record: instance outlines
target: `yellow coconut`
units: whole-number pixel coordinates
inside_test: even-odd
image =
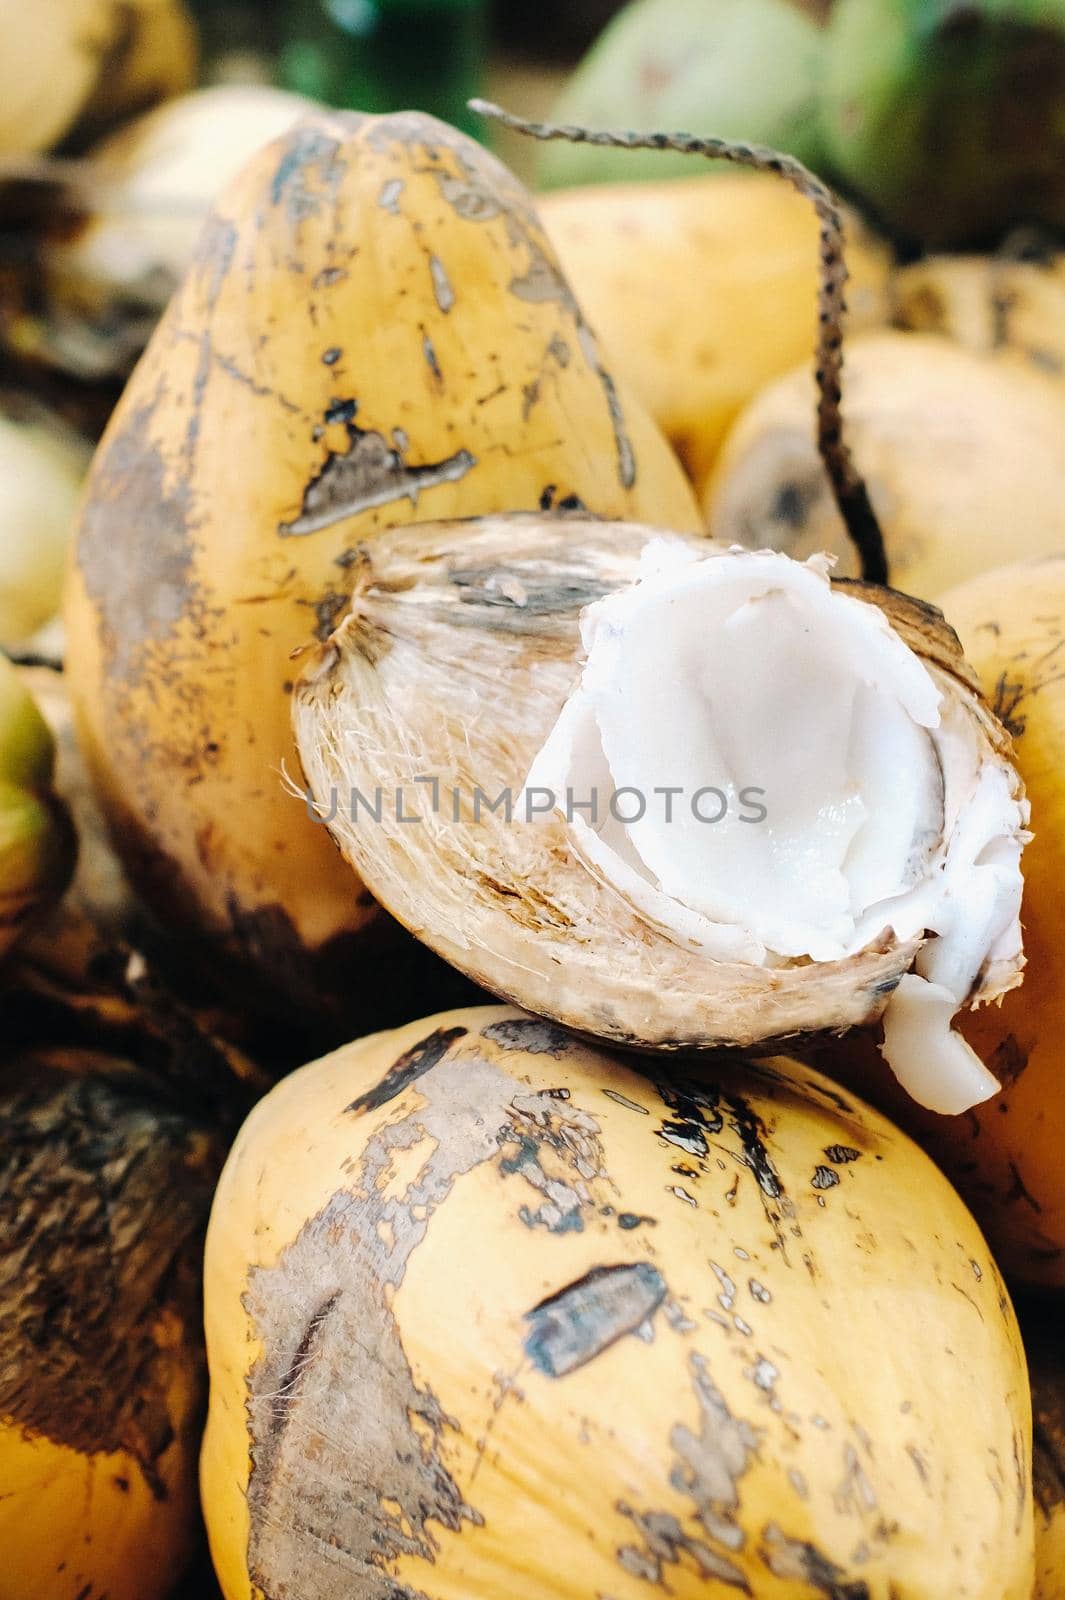
[[[692,529],[699,517],[680,467],[654,426],[615,381],[521,185],[481,147],[436,121],[413,113],[377,118],[322,113],[263,150],[221,198],[193,265],[125,393],[91,471],[68,597],[69,663],[85,739],[123,855],[150,901],[269,969],[281,985],[313,989],[307,961],[372,916],[371,900],[339,867],[328,837],[284,787],[281,769],[295,770],[289,715],[293,647],[328,633],[347,602],[362,543],[389,524],[508,508],[572,506]]]
[[[932,1163],[887,1122],[792,1062],[717,1063],[654,1079],[515,1009],[490,1007],[443,1014],[347,1047],[291,1076],[257,1106],[235,1144],[212,1210],[204,1287],[211,1398],[201,1483],[213,1554],[226,1600],[422,1597],[426,1600],[640,1600],[654,1585],[679,1598],[737,1591],[770,1600],[1029,1599],[1032,1580],[1029,1395],[1018,1331],[997,1270],[971,1217]]]
[[[0,58],[0,154],[45,151],[76,129],[81,139],[190,86],[196,73],[196,30],[182,0],[53,0],[47,4],[24,6],[13,0],[1,0],[0,15],[5,47]]]
[[[845,413],[854,461],[865,478],[883,529],[893,585],[924,598],[934,598],[946,588],[1003,561],[1065,549],[1065,388],[1017,356],[991,360],[937,335],[891,331],[864,335],[847,344]],[[857,566],[816,450],[813,376],[806,365],[766,387],[739,418],[722,451],[703,503],[713,537],[757,548],[779,549],[800,558],[824,549],[836,553],[841,574],[855,573]]]
[[[0,645],[9,648],[27,640],[59,611],[67,547],[75,519],[81,483],[88,465],[90,447],[53,413],[31,405],[18,406],[5,400],[0,406]]]
[[[55,747],[55,789],[70,813],[77,836],[77,854],[73,875],[60,905],[29,942],[38,948],[52,946],[58,940],[60,927],[67,929],[76,921],[84,922],[98,940],[136,939],[141,934],[140,913],[113,849],[77,740],[66,673],[44,664],[18,667],[18,677],[42,715]]]
[[[903,267],[895,276],[891,288],[893,320],[904,329],[944,334],[967,348],[984,354],[1015,353],[1024,356],[1038,369],[1056,376],[1065,375],[1065,255],[1036,260],[1018,260],[995,256],[932,256]]]
[[[0,956],[5,954],[30,923],[59,899],[71,876],[75,857],[75,843],[69,813],[53,789],[55,750],[53,738],[32,697],[9,660],[0,653]]]
[[[871,1044],[865,1053],[852,1041],[817,1053],[818,1063],[885,1106],[935,1157],[973,1207],[1007,1276],[1033,1283],[1065,1287],[1065,1170],[1061,1147],[1065,1086],[1065,957],[1061,936],[1061,895],[1065,872],[1065,555],[985,572],[940,598],[991,701],[1013,737],[1016,759],[1031,803],[1033,839],[1025,851],[1023,916],[1027,965],[1022,990],[967,1016],[962,1031],[1004,1086],[999,1095],[956,1119],[923,1112],[900,1096]]]
[[[199,1331],[199,1244],[219,1157],[212,1138],[126,1059],[80,1048],[12,1048],[8,1042],[0,1069],[0,1115],[5,1129],[0,1214],[5,1243],[0,1274],[0,1524],[2,1600],[74,1600],[96,1594],[114,1600],[161,1600],[171,1592],[191,1551],[197,1526],[195,1466],[204,1386]],[[27,997],[3,995],[8,1041],[19,1007],[41,1024]]]
[[[214,197],[261,146],[278,135],[314,107],[306,99],[263,84],[229,84],[203,89],[163,104],[120,127],[89,152],[95,181],[83,196],[83,213],[73,225],[69,214],[57,215],[39,248],[43,277],[43,297],[54,336],[54,353],[61,360],[75,349],[80,360],[92,364],[96,378],[127,376],[187,267]]]
[[[661,183],[641,183],[552,192],[537,203],[568,277],[618,368],[676,448],[698,488],[704,484],[727,430],[739,411],[768,381],[810,356],[814,339],[818,274],[818,226],[808,202],[769,176],[728,172]],[[886,321],[889,252],[852,215],[847,219],[849,330]]]

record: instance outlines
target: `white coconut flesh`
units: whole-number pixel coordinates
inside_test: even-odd
[[[906,644],[879,607],[831,586],[827,557],[801,564],[771,551],[698,556],[687,544],[660,537],[645,548],[638,583],[588,607],[582,617],[583,664],[579,680],[527,776],[527,802],[564,814],[574,851],[656,928],[720,961],[765,966],[843,961],[872,944],[925,938],[914,965],[887,1002],[883,1052],[909,1094],[933,1110],[954,1114],[993,1095],[999,1084],[951,1024],[989,965],[1020,957],[1021,854],[1028,816],[1015,776],[940,673]]]

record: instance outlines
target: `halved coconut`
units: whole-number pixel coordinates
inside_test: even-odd
[[[316,649],[294,693],[294,721],[311,806],[379,900],[415,933],[489,990],[589,1035],[647,1049],[746,1048],[884,1018],[886,1055],[911,1094],[939,1111],[956,1112],[993,1094],[998,1084],[949,1024],[959,1007],[995,998],[1021,980],[1020,857],[1029,813],[1005,732],[985,705],[953,632],[935,609],[878,586],[831,579],[825,558],[802,565],[774,552],[743,552],[630,524],[500,516],[466,524],[426,524],[381,535],[365,552],[350,611],[327,644]]]

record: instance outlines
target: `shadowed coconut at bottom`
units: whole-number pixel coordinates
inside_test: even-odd
[[[212,1548],[226,1600],[588,1600],[737,1593],[769,1600],[1028,1600],[1032,1570],[1029,1398],[1018,1332],[1001,1280],[971,1217],[928,1160],[888,1123],[795,1062],[736,1062],[649,1077],[518,1010],[489,1007],[444,1014],[351,1045],[289,1077],[254,1110],[232,1152],[214,1204],[206,1264],[206,1315],[212,1398],[201,1473]]]

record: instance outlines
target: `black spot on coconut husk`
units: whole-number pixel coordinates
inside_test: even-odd
[[[476,458],[464,448],[437,462],[411,464],[406,458],[406,443],[394,435],[390,441],[380,431],[363,429],[355,423],[356,400],[334,401],[324,414],[327,425],[343,425],[347,434],[347,448],[327,451],[321,467],[308,479],[297,516],[278,525],[278,533],[285,538],[311,535],[365,511],[409,498],[414,505],[422,492],[437,485],[459,481],[477,465]]]
[[[759,1117],[744,1100],[736,1096],[728,1100],[729,1119],[741,1142],[747,1167],[753,1174],[763,1195],[772,1200],[781,1200],[784,1195],[783,1186],[769,1153],[765,1130]]]
[[[776,1577],[804,1582],[825,1600],[869,1600],[870,1589],[864,1581],[848,1579],[845,1571],[826,1557],[812,1542],[787,1536],[777,1523],[770,1523],[764,1529],[762,1535],[761,1557],[767,1568]]]
[[[657,1219],[649,1215],[629,1212],[622,1212],[617,1215],[617,1225],[624,1231],[632,1231],[643,1225],[657,1226]]]
[[[668,1293],[665,1279],[650,1263],[642,1262],[598,1267],[545,1299],[525,1315],[530,1327],[524,1350],[537,1368],[546,1375],[558,1379],[586,1364],[628,1334],[635,1334],[649,1323]]]
[[[662,1081],[657,1084],[660,1095],[674,1113],[673,1117],[663,1120],[658,1130],[659,1138],[696,1158],[705,1159],[709,1154],[708,1138],[720,1132],[724,1125],[724,1117],[714,1098],[693,1085]]]
[[[859,1160],[863,1152],[853,1147],[838,1144],[834,1144],[825,1148],[824,1153],[830,1162],[836,1165],[845,1165]]]
[[[518,1050],[533,1054],[546,1054],[556,1057],[561,1056],[571,1044],[570,1038],[560,1026],[545,1020],[531,1017],[527,1018],[509,1018],[490,1025],[482,1031],[482,1036],[507,1050]]]
[[[651,1080],[657,1093],[675,1115],[661,1124],[657,1135],[668,1143],[676,1144],[705,1171],[712,1144],[726,1129],[738,1138],[740,1153],[731,1152],[756,1181],[763,1208],[786,1258],[787,1246],[782,1219],[791,1218],[794,1210],[769,1151],[767,1132],[760,1117],[740,1095],[727,1092],[712,1079],[699,1084],[656,1078]],[[751,1063],[749,1067],[771,1081],[785,1081],[763,1063]],[[694,1206],[698,1203],[686,1190],[674,1188],[673,1192]],[[695,1169],[673,1168],[682,1175],[696,1176]]]
[[[466,1035],[467,1031],[463,1026],[444,1030],[438,1029],[400,1056],[382,1079],[375,1087],[353,1101],[345,1108],[347,1112],[358,1113],[378,1109],[396,1098],[408,1087],[433,1068],[447,1053],[455,1042]]]

